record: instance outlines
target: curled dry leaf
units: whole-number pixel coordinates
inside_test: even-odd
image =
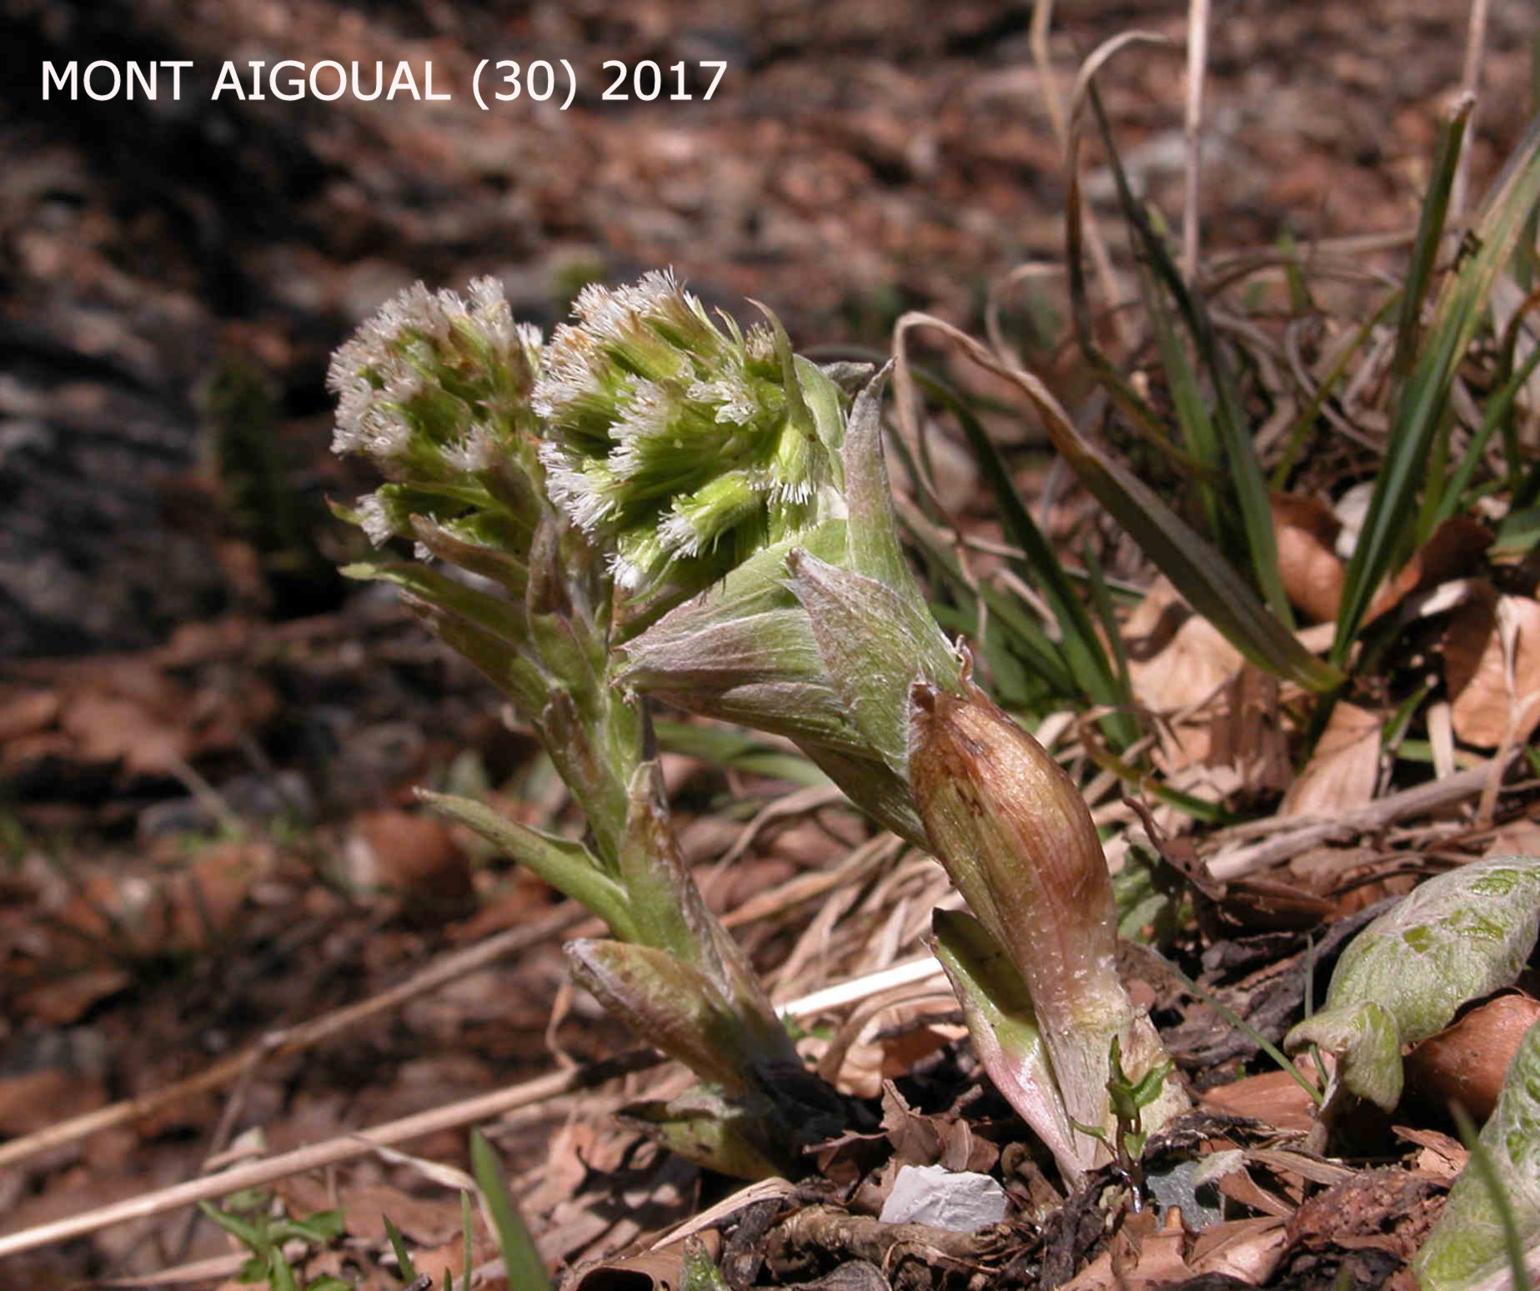
[[[1440,1106],[1453,1102],[1459,1103],[1480,1123],[1491,1115],[1509,1068],[1527,1031],[1540,1019],[1540,1001],[1520,992],[1503,993],[1463,1014],[1456,1022],[1414,1047],[1405,1059],[1408,1091]]]
[[[1372,800],[1377,779],[1383,716],[1350,704],[1337,704],[1311,758],[1285,796],[1278,815],[1330,817],[1365,805]]]
[[[1466,603],[1452,618],[1443,640],[1446,685],[1452,698],[1453,733],[1463,742],[1486,749],[1526,740],[1540,721],[1540,602],[1528,597],[1502,596],[1489,592]]]
[[[1328,505],[1319,499],[1300,495],[1275,495],[1270,498],[1280,577],[1289,602],[1316,621],[1334,621],[1344,585],[1345,567],[1334,546],[1342,524]]]

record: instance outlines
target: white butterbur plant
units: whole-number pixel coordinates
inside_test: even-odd
[[[412,543],[413,559],[384,558],[348,569],[353,576],[390,581],[431,628],[493,681],[537,736],[587,820],[588,838],[580,841],[525,828],[470,800],[424,794],[433,807],[472,828],[608,923],[613,939],[574,942],[568,949],[573,976],[646,1039],[691,1068],[706,1085],[677,1105],[638,1109],[649,1133],[693,1159],[745,1177],[797,1170],[800,1146],[841,1129],[844,1109],[832,1092],[807,1073],[740,948],[706,907],[681,857],[656,764],[647,704],[614,680],[615,571],[626,567],[590,524],[578,526],[553,501],[546,464],[556,442],[535,404],[561,385],[541,379],[547,355],[537,331],[513,323],[499,287],[482,280],[468,297],[416,287],[381,310],[335,358],[329,382],[340,399],[335,449],[370,457],[387,482],[340,514],[360,525],[377,546],[400,538]],[[570,336],[556,356],[572,363]]]
[[[974,911],[937,919],[938,948],[991,1078],[1054,1154],[1069,1183],[1122,1151],[1120,1135],[1153,1133],[1188,1105],[1153,1027],[1119,982],[1113,956],[1117,922],[1104,856],[1083,799],[1049,754],[973,684],[967,656],[939,628],[901,548],[881,445],[882,373],[817,365],[795,354],[774,317],[746,329],[707,310],[663,273],[628,288],[588,287],[548,344],[512,324],[494,291],[478,286],[469,303],[419,290],[388,309],[339,355],[332,382],[343,399],[338,448],[369,453],[390,481],[351,513],[373,535],[413,539],[420,557],[355,571],[394,581],[440,635],[495,680],[541,739],[590,822],[585,845],[506,823],[479,803],[436,801],[607,920],[616,939],[573,947],[573,974],[613,1010],[709,1082],[716,1095],[647,1116],[663,1140],[746,1175],[784,1167],[797,1145],[838,1127],[837,1101],[805,1075],[737,947],[705,909],[680,859],[649,750],[648,704],[659,701],[791,739],[876,821],[938,857]],[[1127,1089],[1137,1087],[1139,1125],[1129,1124]]]

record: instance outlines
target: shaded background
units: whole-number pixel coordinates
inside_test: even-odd
[[[691,4],[673,0],[570,4],[183,0],[4,0],[0,28],[5,87],[0,138],[0,657],[146,647],[251,597],[282,618],[333,607],[339,588],[305,552],[318,495],[338,481],[324,454],[329,408],[322,381],[327,354],[382,299],[417,278],[449,286],[486,271],[503,277],[518,313],[549,325],[583,281],[670,263],[709,299],[755,296],[782,312],[798,342],[882,341],[899,311],[919,306],[972,326],[989,282],[1023,260],[1061,254],[1063,174],[1029,40],[1030,4],[908,0]],[[1221,0],[1215,6],[1205,178],[1209,246],[1400,228],[1409,222],[1440,104],[1459,80],[1467,5],[1457,0],[1297,3]],[[222,59],[433,60],[453,103],[207,102]],[[1122,55],[1105,84],[1130,169],[1176,219],[1181,162],[1181,55],[1144,49]],[[42,59],[195,59],[181,102],[41,103]],[[1527,107],[1526,0],[1499,0],[1493,7],[1476,174],[1512,139]],[[466,89],[479,57],[572,58],[583,88],[570,112],[519,101],[482,114]],[[599,103],[607,58],[729,61],[712,103]],[[1107,36],[1138,25],[1181,39],[1185,5],[1088,1],[1063,5],[1052,46],[1065,91],[1076,62]],[[225,539],[257,548],[258,569]]]

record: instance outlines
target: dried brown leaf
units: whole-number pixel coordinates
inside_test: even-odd
[[[1279,810],[1279,816],[1331,816],[1363,806],[1372,800],[1377,779],[1383,716],[1344,702],[1337,704],[1311,758],[1285,796]]]
[[[1443,639],[1446,684],[1452,699],[1453,730],[1461,741],[1484,749],[1526,740],[1540,721],[1540,603],[1529,597],[1490,595],[1470,599],[1452,617]]]
[[[1345,581],[1345,566],[1334,549],[1341,523],[1328,505],[1319,499],[1301,495],[1274,495],[1270,498],[1281,581],[1290,603],[1316,621],[1334,621]]]
[[[1477,1122],[1484,1122],[1494,1107],[1509,1066],[1526,1032],[1540,1020],[1540,1001],[1520,992],[1505,992],[1463,1014],[1453,1024],[1415,1046],[1405,1058],[1406,1092],[1440,1108],[1451,1102],[1459,1102]]]

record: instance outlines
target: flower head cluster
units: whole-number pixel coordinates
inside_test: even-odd
[[[532,462],[536,422],[529,402],[541,365],[542,338],[537,328],[515,323],[497,280],[485,278],[471,282],[466,299],[451,291],[432,292],[419,283],[383,307],[333,358],[327,384],[339,400],[333,451],[369,455],[392,483],[358,501],[357,518],[375,544],[411,532],[413,514],[474,530],[478,512],[509,487],[509,473],[524,475]]]
[[[628,592],[646,591],[666,582],[688,589],[708,584],[763,546],[806,527],[832,497],[837,475],[839,417],[817,418],[803,401],[796,362],[764,324],[745,331],[725,315],[718,324],[668,273],[653,272],[626,288],[586,287],[576,302],[576,323],[558,327],[547,350],[532,404],[548,425],[542,453],[551,495],[580,527],[608,549],[616,583]]]

